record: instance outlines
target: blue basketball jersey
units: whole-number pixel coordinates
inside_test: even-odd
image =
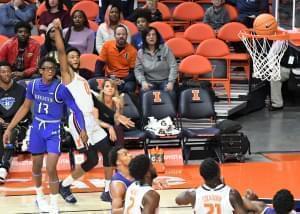
[[[133,182],[133,180],[129,180],[123,176],[120,172],[116,172],[112,177],[111,181],[118,181],[124,184],[127,189]]]
[[[48,121],[58,120],[60,121],[63,115],[63,100],[58,100],[57,95],[58,91],[60,87],[64,87],[60,82],[60,81],[55,79],[49,84],[45,84],[43,83],[41,78],[37,79],[36,79],[29,83],[27,90],[26,98],[33,100],[34,104],[34,114],[35,118],[37,118]]]

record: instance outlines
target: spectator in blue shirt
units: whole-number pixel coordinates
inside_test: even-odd
[[[0,17],[0,34],[9,37],[13,37],[15,34],[15,27],[16,23],[21,22],[19,21],[28,22],[34,21],[33,20],[35,16],[35,12],[36,8],[34,4],[28,4],[23,1],[25,0],[11,0],[11,1],[5,4],[0,6],[0,13],[2,17],[1,19]]]

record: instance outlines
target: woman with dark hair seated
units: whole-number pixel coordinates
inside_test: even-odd
[[[178,72],[177,67],[177,63],[175,58],[171,50],[165,44],[161,42],[161,37],[158,31],[154,27],[149,27],[142,32],[143,48],[138,51],[135,69],[134,70],[137,81],[141,84],[142,88],[142,92],[150,90],[164,90],[169,92],[171,96],[175,98],[174,88],[176,81]]]
[[[71,20],[71,25],[63,30],[64,40],[65,38],[65,43],[73,47],[77,48],[80,52],[81,54],[88,53],[93,53],[94,49],[95,38],[95,34],[93,30],[91,30],[89,24],[88,19],[84,11],[80,10],[76,10],[72,13]]]
[[[65,28],[69,26],[71,22],[70,16],[68,11],[64,10],[63,5],[63,0],[45,0],[45,3],[47,10],[40,15],[39,22],[39,34],[45,34],[47,30],[48,25],[56,18],[58,18],[60,19],[62,24],[62,28]]]

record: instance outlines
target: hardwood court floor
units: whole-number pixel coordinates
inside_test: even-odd
[[[278,189],[285,188],[289,189],[294,195],[296,199],[300,199],[300,190],[299,186],[300,180],[300,153],[294,154],[270,154],[266,155],[270,160],[270,162],[229,163],[221,164],[222,174],[227,184],[237,189],[243,194],[247,188],[251,188],[258,194],[260,198],[271,198]],[[162,208],[160,213],[191,213],[191,207],[179,207],[175,205],[174,200],[177,194],[186,188],[193,188],[199,186],[202,182],[198,170],[199,166],[195,165],[190,165],[186,166],[167,167],[166,172],[159,176],[172,176],[167,178],[171,188],[167,190],[159,191],[161,195],[161,200],[160,207]],[[110,207],[109,203],[100,202],[99,195],[103,185],[99,178],[103,178],[103,173],[101,169],[96,169],[86,175],[80,182],[76,184],[75,192],[89,192],[87,193],[75,193],[80,201],[75,205],[67,205],[60,197],[59,204],[63,213],[110,213]],[[37,212],[34,202],[34,195],[26,195],[33,192],[32,183],[23,183],[17,180],[13,180],[0,187],[2,195],[0,199],[0,213],[30,213]],[[20,179],[21,174],[14,174],[11,179],[15,179],[17,175]],[[19,196],[4,196],[15,194]],[[22,192],[22,188],[25,188],[26,192]],[[60,174],[63,178],[66,175]]]

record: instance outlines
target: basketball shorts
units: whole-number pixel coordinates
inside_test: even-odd
[[[95,117],[91,114],[84,114],[84,117],[87,134],[89,139],[88,140],[88,144],[90,145],[94,145],[98,142],[104,139],[107,135],[105,131],[100,127]],[[79,150],[83,148],[84,148],[84,144],[82,142],[80,138],[80,131],[78,127],[77,122],[73,113],[71,113],[69,117],[69,128],[77,149]]]
[[[28,150],[33,154],[51,153],[58,154],[60,153],[60,123],[45,123],[45,125],[41,126],[39,121],[34,120],[30,132],[29,145]]]

